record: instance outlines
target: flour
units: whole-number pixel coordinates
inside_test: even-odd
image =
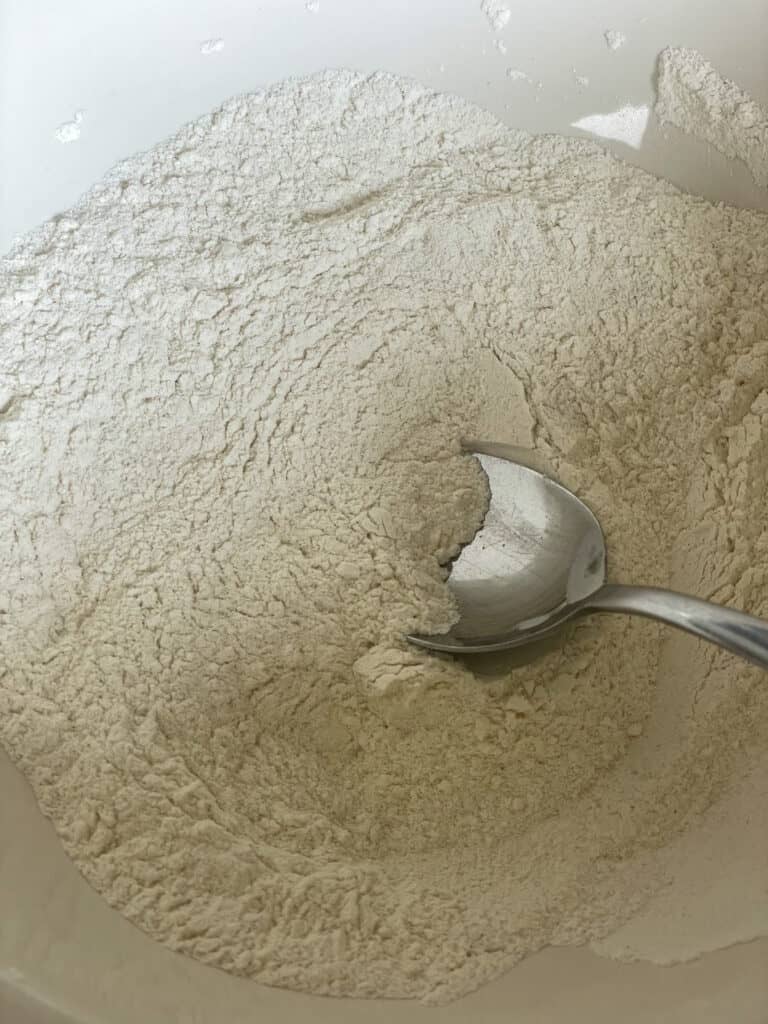
[[[607,46],[610,50],[615,52],[624,46],[627,41],[627,36],[621,31],[612,29],[604,31],[604,38]]]
[[[481,0],[480,7],[481,11],[485,15],[489,25],[494,32],[500,32],[508,25],[511,19],[511,10],[507,5],[499,0]]]
[[[460,450],[461,436],[491,436],[529,446],[597,511],[606,530],[613,578],[679,587],[765,615],[768,538],[764,508],[768,425],[768,260],[765,214],[707,204],[614,159],[587,141],[515,133],[472,105],[389,76],[331,72],[232,100],[153,150],[119,165],[74,208],[20,242],[2,265],[0,584],[0,735],[84,876],[123,915],[167,946],[234,973],[309,992],[444,1001],[470,991],[542,945],[600,939],[641,909],[669,880],[669,865],[655,853],[695,822],[748,763],[748,742],[768,739],[768,690],[758,669],[648,622],[612,616],[581,621],[560,645],[525,667],[501,656],[464,664],[409,648],[403,631],[445,629],[455,615],[440,565],[474,534],[488,500],[482,473]]]
[[[206,40],[200,44],[200,53],[205,56],[216,54],[223,52],[225,45],[224,40],[220,38],[214,38]]]
[[[641,147],[647,126],[650,112],[648,105],[634,106],[627,104],[615,111],[605,114],[595,114],[586,116],[572,123],[571,127],[575,127],[588,132],[600,138],[616,140],[637,149]]]
[[[81,133],[81,128],[84,117],[84,110],[76,111],[72,120],[62,124],[55,130],[54,135],[57,140],[62,143],[67,144],[79,140]]]
[[[758,185],[768,187],[768,112],[732,81],[721,76],[713,66],[694,49],[668,48],[660,54],[658,64],[656,113],[662,123],[669,123],[713,146],[728,157],[742,161],[747,167]]]

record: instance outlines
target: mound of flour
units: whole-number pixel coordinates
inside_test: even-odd
[[[657,71],[657,99],[654,110],[660,122],[670,124],[712,145],[726,156],[743,162],[758,185],[768,187],[768,110],[762,107],[734,82],[724,77],[696,50],[683,48],[667,48],[659,55]]]
[[[512,132],[472,105],[391,76],[332,72],[232,100],[161,145],[118,166],[75,207],[20,242],[1,264],[0,371],[0,740],[29,780],[77,867],[117,910],[166,945],[226,970],[308,992],[446,1000],[470,991],[547,942],[581,942],[613,930],[669,880],[668,864],[653,853],[695,821],[748,765],[748,744],[768,735],[768,690],[759,672],[724,653],[638,619],[598,618],[579,623],[563,647],[522,668],[502,659],[462,664],[409,649],[402,632],[444,628],[455,615],[440,566],[480,524],[487,498],[482,472],[460,449],[461,436],[484,434],[529,445],[596,509],[607,531],[613,577],[683,589],[766,614],[768,527],[764,515],[768,421],[768,260],[766,215],[706,204],[580,141]]]

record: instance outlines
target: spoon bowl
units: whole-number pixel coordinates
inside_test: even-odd
[[[459,654],[483,653],[510,649],[552,634],[575,616],[599,611],[637,614],[662,621],[718,644],[768,670],[768,623],[753,616],[671,591],[648,587],[630,587],[606,583],[606,551],[604,535],[595,514],[574,494],[547,475],[520,461],[522,450],[501,444],[474,442],[465,449],[477,457],[488,479],[492,498],[482,527],[453,562],[448,582],[458,607],[458,619],[446,634],[408,636],[410,642],[429,650]]]

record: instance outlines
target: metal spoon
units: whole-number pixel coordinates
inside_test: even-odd
[[[599,522],[589,508],[566,488],[530,466],[519,463],[520,449],[495,444],[473,443],[466,449],[477,455],[490,483],[491,501],[483,526],[454,562],[448,582],[459,606],[460,618],[446,634],[408,637],[411,642],[429,650],[464,654],[506,650],[552,634],[574,617],[595,612],[618,612],[649,617],[687,631],[723,647],[768,670],[768,622],[741,612],[665,589],[607,584],[605,541]]]

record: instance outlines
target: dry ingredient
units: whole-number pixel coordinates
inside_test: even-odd
[[[200,44],[199,50],[202,55],[207,56],[223,52],[225,45],[223,38],[212,38],[204,41]]]
[[[480,9],[485,16],[492,31],[499,33],[510,23],[512,13],[510,8],[500,0],[481,0]]]
[[[659,56],[657,74],[657,98],[655,112],[662,123],[669,123],[713,146],[727,157],[740,160],[746,165],[757,184],[768,187],[768,111],[756,102],[732,80],[725,78],[695,49],[667,48]]]
[[[718,650],[636,619],[582,621],[564,644],[527,666],[499,657],[463,664],[408,648],[403,630],[441,628],[454,614],[439,565],[478,527],[486,501],[484,479],[458,440],[474,433],[531,445],[601,516],[616,578],[672,586],[768,615],[768,525],[763,515],[768,467],[768,218],[688,196],[583,141],[513,132],[470,104],[398,78],[338,71],[233,99],[154,149],[120,164],[75,207],[22,240],[3,262],[0,289],[0,535],[0,739],[29,780],[77,866],[114,907],[167,946],[235,973],[309,992],[445,1001],[470,991],[547,942],[581,942],[613,931],[669,880],[669,864],[653,854],[692,824],[749,764],[749,745],[768,739],[768,691],[759,672]]]
[[[54,135],[57,140],[64,144],[75,142],[80,138],[81,132],[81,128],[84,117],[84,111],[79,110],[75,112],[72,120],[61,124],[55,131]]]
[[[612,51],[616,51],[624,46],[627,41],[627,37],[623,32],[613,29],[604,31],[604,37],[607,47]]]

